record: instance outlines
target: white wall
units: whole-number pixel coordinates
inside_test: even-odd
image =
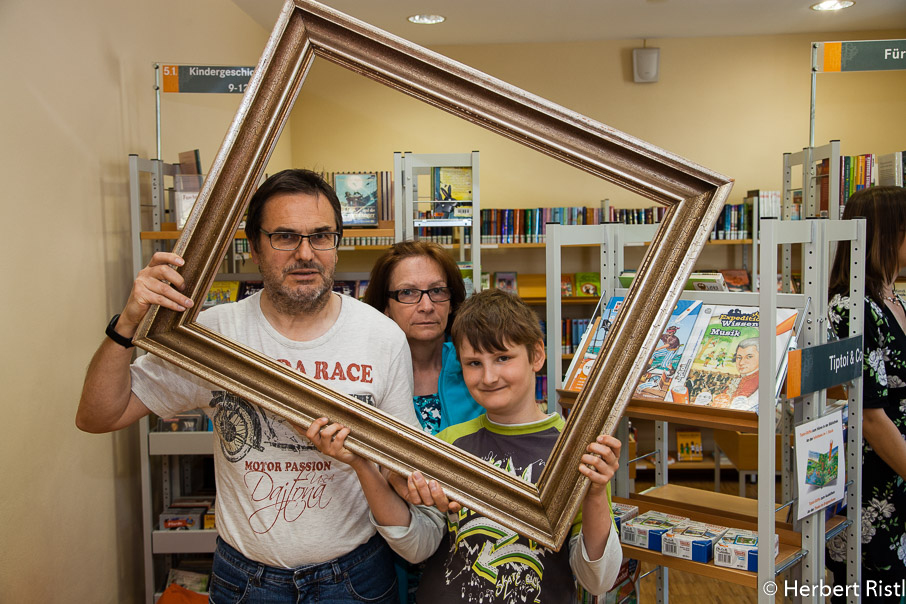
[[[0,600],[7,602],[138,602],[142,587],[137,431],[133,428],[114,435],[87,435],[75,429],[74,418],[84,371],[110,316],[122,308],[131,280],[126,155],[155,156],[153,62],[160,61],[206,64],[256,65],[268,34],[228,0],[129,2],[106,0],[44,3],[19,0],[0,2],[0,171],[3,188],[0,200],[5,227],[4,297],[0,305],[0,363],[4,434],[0,441],[0,536]],[[175,142],[175,151],[201,147],[203,161],[209,165],[232,116],[193,115],[190,136]]]

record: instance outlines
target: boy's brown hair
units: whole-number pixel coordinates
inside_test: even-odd
[[[476,294],[465,300],[459,309],[451,330],[451,334],[454,345],[458,351],[463,341],[468,341],[472,348],[479,352],[488,352],[503,351],[509,346],[523,345],[527,348],[529,361],[534,361],[535,347],[536,343],[544,340],[537,315],[517,296],[498,289],[489,289]]]

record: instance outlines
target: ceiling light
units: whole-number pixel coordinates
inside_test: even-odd
[[[412,23],[419,24],[437,24],[445,21],[445,17],[440,15],[426,14],[417,14],[408,17],[408,21]]]
[[[825,0],[813,5],[809,8],[816,11],[832,11],[841,10],[853,6],[855,2],[852,0]]]

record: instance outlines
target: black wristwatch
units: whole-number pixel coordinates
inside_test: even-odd
[[[106,328],[105,333],[107,337],[108,337],[116,343],[127,349],[133,347],[132,339],[123,336],[114,330],[120,317],[119,313],[111,319]]]

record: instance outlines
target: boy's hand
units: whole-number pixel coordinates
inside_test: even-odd
[[[350,432],[349,428],[337,423],[329,423],[328,418],[322,417],[312,422],[305,435],[320,452],[348,465],[354,466],[364,460],[344,447],[345,439]]]
[[[410,474],[408,481],[408,494],[405,500],[414,505],[426,505],[433,506],[442,512],[447,513],[456,513],[461,510],[462,505],[455,501],[449,500],[438,483],[434,480],[428,482],[420,472],[416,471]]]
[[[607,435],[599,435],[595,442],[590,443],[587,448],[587,453],[582,456],[578,470],[591,481],[589,496],[594,492],[606,493],[606,485],[611,481],[619,467],[619,457],[621,449],[621,442],[613,436]]]

